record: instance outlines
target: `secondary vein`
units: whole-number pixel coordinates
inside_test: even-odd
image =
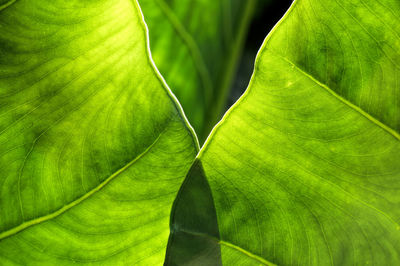
[[[276,266],[276,264],[274,264],[255,254],[232,243],[227,241],[221,240],[215,237],[208,235],[204,233],[195,232],[183,229],[178,230],[174,232],[180,232],[188,234],[195,236],[207,238],[213,241],[218,243],[219,245],[223,245],[230,248],[234,249],[247,256],[265,265],[272,266]]]
[[[310,79],[318,85],[323,88],[327,91],[333,96],[345,104],[359,113],[378,126],[390,134],[395,138],[400,141],[400,134],[398,133],[394,130],[381,122],[368,113],[366,112],[356,105],[347,100],[328,87],[328,86],[324,84],[302,69],[286,57],[280,56],[283,60],[287,62],[294,67],[301,73]]]
[[[0,233],[0,240],[11,236],[31,226],[53,219],[79,204],[103,188],[115,178],[126,170],[130,167],[137,161],[149,152],[155,145],[158,141],[167,128],[167,127],[162,131],[161,131],[157,138],[140,154],[128,163],[106,179],[96,187],[84,195],[59,209],[52,213],[44,216],[27,221],[11,229],[4,231]]]
[[[2,5],[0,5],[0,11],[1,11],[8,7],[16,2],[16,0],[10,0],[10,1]]]

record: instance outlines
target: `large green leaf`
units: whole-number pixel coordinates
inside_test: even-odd
[[[136,1],[122,0],[85,1],[81,0],[19,0],[2,5],[0,15],[0,264],[43,265],[85,264],[130,265],[157,265],[163,262],[169,232],[168,221],[173,199],[196,153],[196,140],[176,102],[153,65],[147,48],[146,29]]]
[[[400,82],[398,62],[400,58],[400,2],[396,0],[354,0],[348,1],[296,0],[288,12],[265,41],[258,55],[254,73],[247,91],[214,130],[199,155],[176,200],[171,223],[172,231],[166,260],[169,265],[178,262],[198,262],[213,256],[214,264],[239,265],[265,264],[296,265],[400,265]],[[203,183],[200,191],[193,183]]]
[[[198,133],[201,143],[205,140],[211,129],[220,118],[225,107],[227,95],[246,34],[247,28],[257,1],[253,0],[185,0],[139,0],[149,27],[151,50],[156,64],[181,103],[190,121]]]

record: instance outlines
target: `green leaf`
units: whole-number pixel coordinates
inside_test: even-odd
[[[196,138],[187,123],[179,106],[152,63],[147,45],[147,33],[137,1],[123,0],[84,1],[78,0],[19,0],[3,5],[0,15],[0,265],[60,265],[83,264],[122,265],[157,265],[163,262],[169,232],[168,221],[173,200],[197,150]]]
[[[241,265],[277,264],[286,265],[398,265],[400,261],[400,107],[400,80],[398,63],[400,58],[400,2],[388,0],[374,1],[360,0],[344,1],[296,0],[288,12],[265,41],[257,57],[255,70],[247,91],[215,129],[202,149],[176,200],[171,223],[172,229],[166,263],[172,265],[176,262],[207,259],[208,254],[216,254],[214,264]],[[193,204],[190,200],[213,202],[214,212],[205,217],[200,215],[206,207],[199,203]],[[198,179],[205,185],[201,197],[196,194],[197,189],[189,184]],[[198,246],[191,245],[200,239],[208,239]],[[188,217],[189,211],[200,218]],[[175,250],[185,248],[185,252]]]
[[[146,22],[149,27],[151,50],[156,64],[181,103],[190,121],[193,125],[202,143],[221,116],[224,110],[231,83],[242,48],[247,29],[257,0],[218,0],[189,1],[173,0],[140,0]]]

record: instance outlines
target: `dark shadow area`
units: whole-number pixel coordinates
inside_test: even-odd
[[[239,61],[238,67],[227,102],[226,110],[230,108],[245,91],[250,80],[254,65],[255,57],[265,38],[275,25],[285,13],[292,3],[292,0],[259,0],[258,6],[256,9],[253,20],[249,27],[249,31],[242,55]]]
[[[215,207],[210,187],[206,178],[201,162],[197,159],[192,166],[176,198],[171,212],[170,229],[171,230],[164,266],[187,265],[200,266],[204,265],[211,266],[221,266],[222,262],[219,242],[219,232]]]

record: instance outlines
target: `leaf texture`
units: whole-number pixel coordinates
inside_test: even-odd
[[[187,223],[185,212],[173,212],[171,227],[193,239],[201,236],[215,239],[220,248],[220,259],[215,261],[215,265],[396,265],[400,263],[400,172],[399,97],[400,85],[397,65],[400,50],[399,25],[400,5],[398,1],[385,0],[375,1],[360,0],[344,1],[296,0],[290,9],[266,39],[257,57],[255,70],[247,91],[216,127],[201,151],[196,163],[202,168],[191,171],[187,179],[199,174],[210,188],[217,224],[200,218],[198,224]],[[169,251],[182,244],[174,232],[170,238]],[[213,249],[212,245],[204,245],[203,249],[193,251],[192,256],[207,258],[201,251],[205,248]],[[167,256],[172,265],[180,256],[168,251]],[[191,187],[183,186],[179,195],[191,194]],[[209,233],[210,222],[218,229],[218,236]],[[188,240],[187,248],[193,248]],[[180,201],[178,196],[175,205]]]
[[[169,232],[168,221],[173,199],[197,151],[197,141],[178,104],[152,63],[148,48],[146,28],[137,2],[128,0],[82,1],[78,0],[32,1],[18,0],[0,11],[0,265],[67,265],[74,264],[129,265],[157,265],[163,262]]]

